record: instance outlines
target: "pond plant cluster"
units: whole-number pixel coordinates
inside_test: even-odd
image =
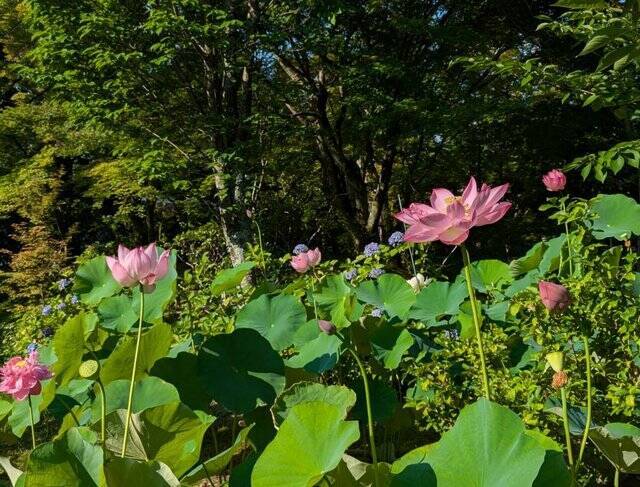
[[[223,316],[225,327],[210,332],[195,325],[197,299],[190,297],[175,329],[167,320],[178,290],[177,252],[152,245],[131,249],[119,245],[116,256],[97,256],[80,265],[72,282],[75,306],[59,324],[49,308],[42,315],[55,325],[0,369],[0,426],[4,444],[31,445],[27,451],[0,460],[12,486],[249,486],[260,487],[347,486],[401,487],[638,485],[640,469],[640,429],[630,423],[637,419],[639,340],[637,329],[640,283],[633,237],[640,233],[640,204],[620,193],[581,200],[562,195],[568,179],[557,169],[541,178],[551,197],[541,210],[550,211],[563,230],[557,237],[536,243],[525,255],[508,263],[497,260],[473,260],[471,253],[475,227],[498,224],[512,206],[507,200],[508,184],[491,187],[471,179],[460,196],[440,187],[432,190],[429,203],[413,202],[394,216],[404,228],[391,234],[387,244],[369,243],[360,257],[348,262],[326,261],[320,249],[301,244],[279,261],[290,268],[285,280],[273,277],[272,268],[280,264],[260,247],[252,260],[219,272],[205,287],[217,306],[206,312]],[[420,268],[431,245],[445,245],[461,256],[462,268],[457,278],[446,280],[434,269]],[[387,271],[390,262],[408,263],[407,268]],[[187,270],[182,279],[188,284],[196,278]]]

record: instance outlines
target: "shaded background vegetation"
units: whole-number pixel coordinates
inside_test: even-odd
[[[622,70],[615,81],[595,79],[599,55],[578,56],[587,35],[572,19],[558,21],[555,28],[537,29],[545,16],[555,20],[564,10],[547,1],[314,0],[134,1],[0,0],[0,256],[2,309],[6,323],[30,306],[41,306],[78,256],[113,251],[117,242],[133,245],[155,240],[178,249],[184,264],[191,266],[204,253],[214,265],[243,261],[246,245],[256,243],[256,223],[261,228],[266,250],[280,256],[299,242],[320,246],[327,257],[352,257],[370,240],[382,240],[399,227],[390,215],[403,202],[425,199],[431,187],[462,187],[470,175],[491,183],[512,182],[509,198],[516,204],[503,224],[474,233],[474,256],[511,258],[520,255],[541,236],[556,230],[537,210],[547,194],[540,182],[541,173],[635,137],[634,99],[627,88],[635,84],[635,65]],[[638,193],[636,170],[625,167],[613,183],[607,180],[607,192]],[[570,184],[573,195],[593,195],[603,184],[571,173]],[[615,92],[606,103],[584,102],[596,85]],[[609,8],[599,22],[624,15],[620,9]]]

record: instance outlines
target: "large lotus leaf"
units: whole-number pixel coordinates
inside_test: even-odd
[[[274,349],[281,350],[291,345],[296,332],[306,321],[306,312],[304,307],[296,297],[289,295],[279,295],[274,297],[263,295],[258,298],[246,304],[236,316],[236,329],[242,329],[247,328],[256,330],[270,342]]]
[[[566,235],[563,234],[548,241],[547,244],[547,248],[539,265],[538,268],[540,275],[544,275],[548,273],[552,273],[558,269],[560,262],[560,256],[563,255],[565,259],[563,260],[566,262],[567,253],[566,250]]]
[[[498,289],[512,282],[513,278],[508,264],[501,261],[492,259],[479,261],[471,263],[471,274],[473,287],[479,291],[485,293],[491,289]],[[464,277],[461,275],[459,281],[464,281]]]
[[[287,415],[293,407],[299,404],[311,402],[322,402],[333,405],[340,408],[343,412],[344,418],[356,402],[356,394],[350,389],[344,386],[332,385],[326,386],[322,384],[310,382],[300,382],[295,384],[281,394],[272,409],[275,421],[279,424],[286,419]]]
[[[127,448],[125,455],[130,458],[141,460],[155,460],[165,463],[178,477],[190,469],[199,459],[203,436],[213,421],[213,417],[196,413],[180,402],[175,402],[146,410],[141,413],[132,415]],[[106,443],[106,448],[119,455],[121,450],[127,411],[120,409],[107,416],[107,429],[109,433]]]
[[[392,325],[385,321],[375,328],[371,333],[371,349],[374,357],[388,369],[391,370],[395,369],[399,366],[403,355],[407,352],[414,342],[412,335],[408,332],[406,328]]]
[[[630,424],[622,423],[610,423],[602,427],[591,428],[589,432],[589,437],[606,458],[617,468],[623,473],[636,474],[640,474],[640,428]]]
[[[78,369],[83,360],[83,356],[87,351],[85,348],[85,336],[94,328],[97,321],[97,316],[92,313],[86,313],[82,312],[66,321],[64,325],[58,330],[53,340],[53,346],[57,359],[52,368],[55,375],[55,380],[59,385],[63,385],[67,383],[72,379],[78,376]]]
[[[475,403],[462,410],[453,428],[445,433],[434,449],[428,455],[428,461],[435,473],[438,487],[458,487],[462,485],[472,485],[480,487],[508,487],[531,486],[537,476],[545,456],[545,450],[536,440],[525,433],[524,425],[519,417],[507,408],[481,398]]]
[[[229,480],[229,487],[251,487],[251,475],[258,457],[257,452],[252,452],[246,457],[242,463],[232,469]]]
[[[194,410],[207,410],[212,398],[203,388],[198,377],[198,356],[188,352],[181,352],[174,358],[166,357],[159,360],[155,363],[151,371],[151,375],[159,377],[171,384],[177,389],[180,396],[180,400]]]
[[[165,356],[169,349],[173,338],[173,333],[171,329],[167,324],[160,323],[155,325],[143,333],[141,337],[140,348],[136,372],[136,379],[148,374],[155,362],[159,359]],[[135,351],[136,340],[136,336],[128,336],[121,341],[109,357],[102,365],[100,376],[104,384],[119,379],[130,379],[132,363]]]
[[[532,487],[545,487],[552,485],[555,487],[570,487],[572,483],[572,478],[571,473],[565,462],[563,448],[554,440],[548,437],[539,431],[535,430],[527,430],[525,434],[537,441],[540,446],[545,449],[545,458]]]
[[[85,304],[92,306],[96,305],[104,298],[114,295],[120,288],[119,284],[114,280],[108,267],[104,256],[98,256],[81,265],[77,270],[74,282],[74,290]]]
[[[139,311],[134,309],[130,298],[123,294],[103,299],[100,303],[97,310],[100,317],[100,325],[104,328],[122,333],[128,332],[131,328],[139,319]]]
[[[342,342],[336,335],[328,335],[319,331],[315,320],[312,320],[310,326],[316,335],[297,349],[298,353],[286,361],[287,366],[293,368],[303,368],[311,373],[321,374],[332,368],[337,364],[340,354],[340,349]],[[298,333],[295,337],[299,337]],[[306,328],[307,324],[303,326]]]
[[[24,487],[56,487],[65,486],[90,487],[94,486],[99,487],[104,486],[103,459],[103,451],[97,444],[97,435],[87,428],[71,428],[61,437],[53,441],[39,445],[30,453],[24,477]]]
[[[235,455],[241,452],[246,447],[247,441],[247,437],[253,425],[242,429],[236,438],[233,445],[227,449],[221,452],[212,458],[201,463],[181,478],[181,485],[186,486],[200,486],[204,480],[207,480],[210,476],[219,474],[227,467]]]
[[[379,422],[385,421],[392,417],[399,404],[395,390],[386,382],[379,379],[369,379],[368,383],[370,392],[372,416],[374,421]],[[355,388],[357,399],[351,415],[356,419],[363,421],[367,421],[367,416],[364,386],[362,381],[359,380]]]
[[[234,267],[229,269],[225,269],[219,272],[215,277],[210,287],[211,291],[214,296],[217,296],[240,285],[242,281],[251,271],[255,267],[256,263],[251,261],[247,261],[241,263]]]
[[[538,283],[541,278],[540,273],[536,268],[526,274],[520,278],[512,282],[511,284],[504,292],[505,295],[510,298],[529,287]]]
[[[369,280],[360,284],[356,290],[357,295],[359,300],[363,302],[385,310],[390,317],[397,317],[401,319],[405,319],[411,307],[416,302],[416,296],[410,285],[401,276],[394,274],[385,274],[374,280]]]
[[[434,487],[438,486],[433,469],[427,460],[427,456],[434,448],[436,444],[429,444],[410,451],[394,462],[391,467],[392,479],[389,487],[412,487],[420,485],[422,487]]]
[[[151,293],[144,293],[144,313],[143,318],[145,322],[155,324],[161,323],[163,319],[163,312],[170,303],[175,295],[176,289],[177,274],[176,267],[176,252],[172,250],[169,261],[169,269],[166,275],[156,283],[155,290]],[[132,308],[139,314],[141,292],[139,287],[133,288],[131,304]],[[162,248],[157,251],[161,252]]]
[[[147,409],[178,401],[180,400],[178,392],[173,385],[157,377],[150,376],[136,382],[134,386],[132,409],[133,413],[139,413]],[[127,409],[130,380],[124,379],[113,381],[106,385],[105,389],[106,405],[106,415],[107,415],[119,409]],[[92,405],[92,422],[95,423],[101,419],[101,392]]]
[[[283,390],[285,385],[284,364],[279,354],[273,349],[268,341],[255,330],[240,328],[231,333],[213,336],[203,343],[198,358],[198,373],[202,386],[216,401],[229,410],[239,413],[246,413],[261,405],[270,405]]]
[[[510,272],[513,278],[516,278],[525,274],[538,268],[546,251],[548,246],[546,242],[542,241],[536,244],[521,258],[513,260],[509,265]]]
[[[105,474],[107,485],[112,486],[160,487],[180,487],[180,482],[166,464],[154,460],[150,461],[138,460],[127,458],[114,457],[107,462],[105,466]]]
[[[615,194],[611,195],[599,195],[591,201],[591,210],[594,216],[591,230],[594,236],[598,239],[615,238],[618,240],[627,240],[633,235],[640,235],[640,205],[633,199],[621,194]]]
[[[427,325],[433,326],[438,324],[443,317],[457,314],[460,306],[468,294],[465,283],[460,281],[455,282],[451,284],[445,281],[433,281],[419,293],[414,304],[409,313],[409,318],[421,321]]]
[[[346,449],[359,438],[359,430],[357,422],[343,420],[343,411],[337,406],[321,402],[306,402],[293,407],[280,427],[276,436],[258,459],[252,471],[252,487],[289,487],[312,486],[321,480],[323,476],[337,467]]]
[[[342,459],[337,468],[327,476],[333,481],[333,485],[344,487],[375,487],[376,485],[389,486],[391,481],[390,465],[383,462],[377,462],[378,484],[376,482],[375,470],[373,465],[361,461],[349,455],[345,454]]]
[[[357,300],[353,287],[347,284],[342,274],[328,276],[315,295],[316,305],[323,311],[330,315],[330,319],[338,328],[347,327],[350,323],[359,319],[362,313],[363,306]]]

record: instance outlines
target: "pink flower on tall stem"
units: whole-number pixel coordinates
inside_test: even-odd
[[[296,271],[300,273],[304,273],[311,268],[316,266],[320,262],[321,258],[321,253],[319,249],[315,248],[298,254],[293,256],[291,260],[291,265]]]
[[[437,240],[450,245],[460,245],[468,238],[470,229],[475,226],[481,226],[491,224],[500,220],[511,207],[511,203],[500,201],[507,192],[509,185],[505,184],[492,188],[484,183],[478,191],[476,180],[471,177],[462,195],[457,197],[447,189],[437,188],[432,191],[429,205],[421,203],[414,203],[393,216],[409,226],[405,234],[404,240],[417,243],[429,242]]]
[[[39,363],[38,351],[31,351],[27,357],[16,356],[11,358],[5,365],[0,368],[0,375],[2,379],[0,382],[0,392],[11,395],[14,399],[19,401],[24,399],[31,395],[36,395],[41,393],[41,381],[51,378],[54,375],[49,371],[48,367]]]
[[[138,284],[142,285],[145,292],[153,292],[156,282],[163,278],[167,274],[169,267],[169,250],[164,250],[160,256],[154,242],[146,247],[139,247],[131,250],[122,245],[119,245],[117,258],[108,256],[106,258],[107,264],[115,280],[123,287],[132,287]]]
[[[570,296],[568,290],[562,285],[546,281],[539,281],[538,285],[540,298],[544,306],[551,312],[559,313],[565,310],[570,304]]]
[[[565,188],[567,180],[565,175],[562,171],[557,169],[554,169],[543,175],[542,179],[543,183],[548,191],[556,192],[561,191]]]

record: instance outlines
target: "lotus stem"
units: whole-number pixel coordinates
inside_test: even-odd
[[[571,245],[569,229],[568,222],[565,221],[564,223],[568,256],[569,270],[570,276],[574,276],[573,275],[572,250]],[[566,207],[564,201],[561,204],[562,209],[566,214]],[[560,268],[559,271],[560,274]]]
[[[28,401],[30,417],[31,432],[32,444],[32,448],[35,449],[36,447],[35,429],[34,422],[33,407],[32,403],[31,394],[29,394],[28,397]]]
[[[365,397],[370,445],[371,454],[374,471],[374,486],[379,487],[379,480],[377,455],[373,422],[369,387],[366,370],[356,352],[350,347],[347,348],[356,361],[362,377],[364,387]]]
[[[482,340],[480,318],[478,305],[472,283],[471,274],[471,267],[469,254],[465,246],[461,244],[460,248],[462,253],[464,265],[464,271],[467,287],[472,309],[472,314],[475,330],[478,349],[480,360],[482,385],[484,396],[490,401],[490,388],[485,359],[484,349]]]
[[[121,452],[121,457],[124,458],[128,439],[128,433],[132,410],[132,404],[134,389],[136,371],[141,339],[144,310],[144,291],[141,285],[140,288],[140,309],[137,336],[130,384],[127,409],[123,440]]]
[[[576,473],[582,460],[586,444],[591,423],[592,411],[592,390],[591,363],[589,345],[587,336],[582,336],[583,341],[585,357],[586,376],[587,386],[587,394],[586,419],[585,426],[580,446],[580,448],[576,464]]]
[[[101,441],[103,445],[105,445],[106,437],[105,431],[106,427],[106,398],[105,389],[99,377],[96,381],[101,393]]]
[[[564,386],[560,389],[562,404],[562,417],[563,421],[566,444],[568,460],[569,465],[573,475],[573,466],[574,464],[573,455],[569,425],[567,406],[566,391]]]
[[[614,487],[619,487],[619,483],[620,471],[616,466],[614,477]]]
[[[260,227],[258,223],[255,219],[252,219],[255,226],[256,226],[258,235],[258,240],[260,252],[261,269],[262,269],[263,275],[266,279],[266,265],[264,257],[264,252],[263,247],[262,236]]]

